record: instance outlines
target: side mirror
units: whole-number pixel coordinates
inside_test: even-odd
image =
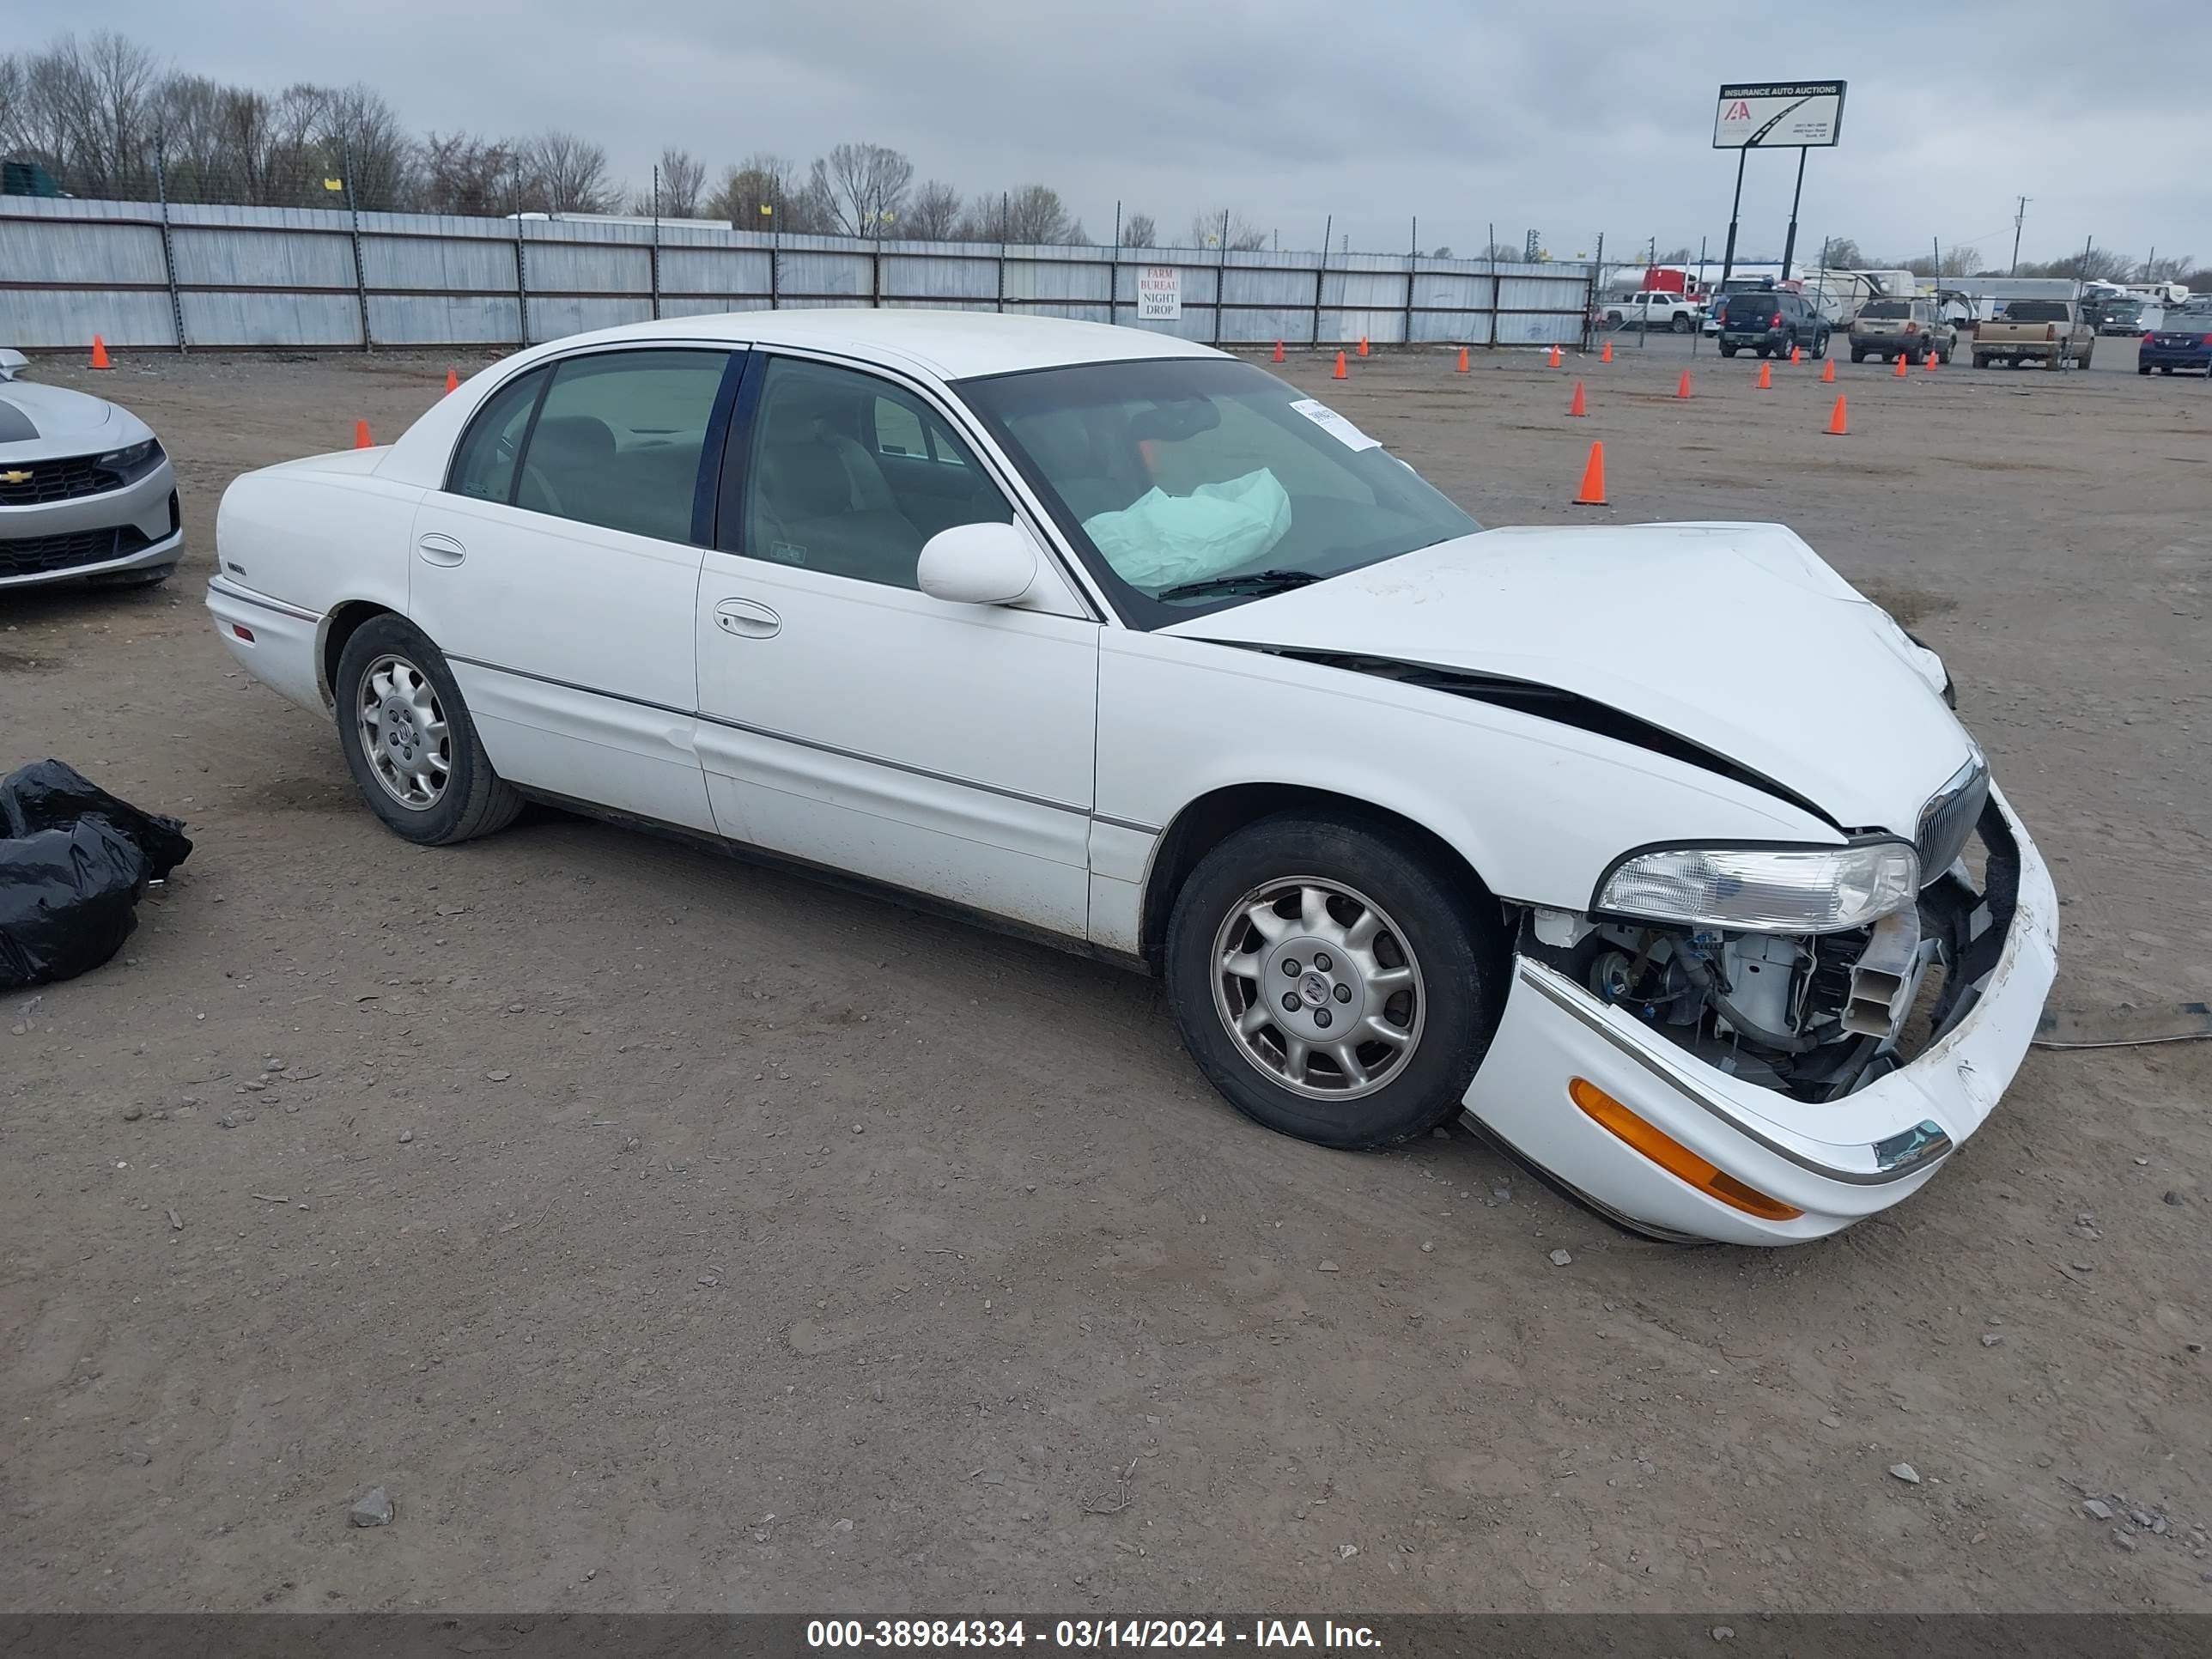
[[[950,603],[983,605],[1012,605],[1028,595],[1038,574],[1040,553],[1027,531],[1018,524],[982,522],[950,527],[930,538],[918,556],[917,580],[920,589],[930,597]]]
[[[0,382],[12,380],[18,371],[27,366],[28,359],[21,352],[12,349],[0,349]]]

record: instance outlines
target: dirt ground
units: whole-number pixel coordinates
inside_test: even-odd
[[[1201,1085],[1146,981],[873,900],[549,811],[463,850],[422,852],[385,833],[356,801],[330,729],[233,672],[199,607],[219,491],[240,470],[402,428],[437,395],[443,360],[126,361],[111,375],[40,366],[131,404],[178,458],[191,551],[165,591],[0,597],[0,769],[52,753],[140,804],[185,816],[199,846],[108,969],[0,1006],[0,1607],[8,1609],[642,1609],[1165,1613],[1210,1610],[2212,1609],[2209,1044],[2032,1056],[2002,1109],[1923,1195],[1834,1241],[1776,1255],[1631,1241],[1533,1185],[1462,1132],[1389,1157],[1328,1153],[1256,1129]],[[1696,356],[1694,400],[1674,400],[1686,343],[1627,341],[1611,366],[1479,352],[1467,377],[1437,354],[1287,368],[1492,523],[1680,517],[1786,520],[1948,656],[1967,718],[2045,851],[2065,898],[2058,1003],[2087,1010],[2212,991],[2206,604],[2212,580],[2212,387],[2136,374],[2119,340],[2086,374],[1817,372]],[[1670,641],[1748,697],[1793,668],[1788,640]],[[1591,439],[1606,442],[1611,507],[1569,506]],[[398,1506],[390,1527],[349,1529],[348,1504],[380,1484]],[[1835,392],[1850,394],[1850,436],[1822,434]]]

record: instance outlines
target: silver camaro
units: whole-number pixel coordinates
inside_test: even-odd
[[[27,362],[20,352],[0,348],[0,590],[84,578],[104,586],[138,586],[160,582],[173,570],[184,550],[179,504],[170,461],[150,428],[125,409],[95,396],[18,380]]]

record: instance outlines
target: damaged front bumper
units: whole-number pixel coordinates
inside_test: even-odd
[[[1464,1100],[1470,1125],[1599,1209],[1644,1231],[1689,1238],[1770,1246],[1827,1236],[1916,1192],[1990,1113],[2027,1052],[2056,971],[2057,899],[2046,867],[2002,793],[1992,787],[1980,831],[1990,867],[1975,933],[1958,962],[1935,1040],[1915,1060],[1835,1100],[1808,1102],[1725,1073],[1533,955],[1520,955],[1498,1035]],[[1689,1158],[1662,1162],[1577,1103],[1595,1092],[1625,1109]],[[1774,1213],[1759,1214],[1712,1194],[1735,1183],[1771,1200]],[[1702,1162],[1721,1178],[1700,1186],[1677,1170]]]

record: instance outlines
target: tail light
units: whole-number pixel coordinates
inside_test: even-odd
[[[1917,331],[1917,322],[1907,321],[1904,331],[1907,335],[1916,334]]]
[[[1769,326],[1778,329],[1782,326],[1784,319],[1780,313],[1776,313],[1771,317]]]
[[[2055,323],[2046,324],[2046,341],[2055,341],[2058,338]]]
[[[2202,343],[2208,346],[2212,346],[2212,334],[2208,334],[2203,337]]]

